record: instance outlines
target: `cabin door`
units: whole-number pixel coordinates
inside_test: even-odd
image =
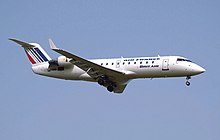
[[[116,68],[120,68],[120,66],[121,60],[117,60],[116,63]]]
[[[162,65],[162,70],[164,71],[169,70],[169,59],[164,59]]]

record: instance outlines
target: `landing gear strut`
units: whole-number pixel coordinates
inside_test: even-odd
[[[187,80],[186,83],[187,86],[190,86],[190,82],[188,81],[192,78],[189,76],[187,76],[186,79]]]

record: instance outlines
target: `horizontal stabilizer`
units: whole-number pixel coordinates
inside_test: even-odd
[[[28,43],[18,40],[10,38],[8,39],[12,41],[13,41],[18,44],[22,46],[23,47],[30,47],[31,48],[36,46],[29,44],[31,43]]]

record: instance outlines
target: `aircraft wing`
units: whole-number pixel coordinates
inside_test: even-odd
[[[83,70],[89,74],[93,79],[97,81],[99,77],[103,76],[107,76],[109,80],[110,80],[116,83],[117,87],[114,90],[115,93],[122,93],[124,90],[127,84],[126,84],[128,80],[125,80],[125,73],[111,69],[104,67],[90,61],[76,55],[70,53],[66,51],[56,47],[54,43],[53,43],[51,39],[49,39],[49,42],[51,49],[58,53],[63,55],[64,56],[71,59],[70,62]]]

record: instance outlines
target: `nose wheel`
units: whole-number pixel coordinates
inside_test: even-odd
[[[189,76],[187,76],[186,79],[187,80],[186,83],[187,86],[190,86],[190,82],[188,81],[192,78]]]
[[[186,85],[189,86],[190,86],[190,82],[188,81],[186,81]]]

